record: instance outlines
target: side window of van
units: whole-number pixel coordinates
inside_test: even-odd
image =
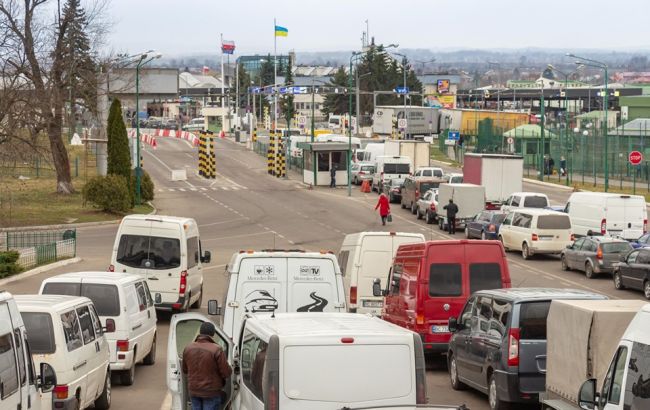
[[[138,313],[139,309],[139,303],[137,294],[134,285],[130,285],[125,287],[126,299],[127,311],[129,314],[133,314]]]
[[[430,268],[429,287],[429,295],[433,297],[456,296],[462,295],[462,273],[460,264],[431,264]]]
[[[18,391],[19,384],[19,380],[17,372],[18,368],[16,361],[16,352],[12,340],[12,333],[7,333],[7,334],[0,336],[0,374],[2,377],[2,385],[1,398],[4,399],[11,396]]]
[[[87,344],[95,340],[95,335],[94,328],[88,306],[84,306],[77,309],[77,313],[79,318],[80,327],[82,334],[84,344]]]
[[[139,310],[142,311],[146,309],[147,305],[147,301],[145,289],[141,281],[135,284],[135,286],[137,294]]]
[[[83,346],[83,343],[81,331],[77,316],[74,310],[72,310],[61,314],[61,320],[63,327],[66,345],[68,351],[73,351]]]
[[[620,402],[622,391],[623,376],[626,368],[628,351],[626,346],[619,347],[607,373],[603,385],[599,408],[604,408],[607,403],[618,405]]]
[[[141,283],[143,284],[145,290],[145,294],[147,301],[147,305],[148,307],[152,307],[153,306],[153,302],[149,288],[147,283],[146,281]]]
[[[505,335],[512,307],[510,303],[505,301],[494,299],[492,308],[493,312],[492,320],[490,322],[490,326],[489,333],[494,336],[501,338]]]
[[[187,239],[187,269],[191,268],[197,265],[199,261],[199,245],[197,237],[192,237]]]
[[[103,333],[101,323],[94,306],[89,306],[90,313],[93,326],[95,333],[98,337],[102,335]]]
[[[400,291],[400,284],[403,271],[403,265],[399,264],[395,264],[391,270],[390,293],[392,295],[399,295]]]
[[[263,341],[251,333],[247,331],[242,344],[242,374],[244,383],[259,400],[263,402],[263,378],[267,347],[267,343]]]
[[[503,225],[512,225],[513,219],[514,214],[513,213],[509,213],[506,217],[503,223]]]
[[[515,207],[519,207],[520,206],[521,198],[518,196],[514,196],[512,197],[511,206]]]
[[[347,270],[347,266],[350,252],[346,250],[347,251],[343,251],[339,252],[338,258],[338,262],[343,276],[345,276]]]
[[[27,379],[26,374],[24,347],[22,342],[22,338],[20,329],[16,328],[14,331],[14,337],[16,349],[18,357],[18,360],[20,376],[21,385],[25,385]]]
[[[479,323],[479,327],[481,332],[488,332],[489,327],[489,323],[491,320],[493,315],[492,306],[492,299],[484,296],[479,299],[477,306]]]

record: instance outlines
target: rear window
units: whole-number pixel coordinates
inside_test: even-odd
[[[118,263],[131,267],[137,268],[156,269],[156,270],[165,269],[176,268],[180,266],[180,239],[126,234],[120,238],[117,255],[116,259]]]
[[[429,289],[429,295],[433,297],[454,296],[458,296],[462,295],[462,281],[461,264],[433,264],[430,266]]]
[[[409,164],[391,163],[385,163],[383,168],[385,174],[409,174],[410,172],[410,168]]]
[[[633,248],[632,247],[629,243],[625,242],[618,242],[614,243],[609,243],[601,244],[601,247],[603,251],[603,253],[624,253],[629,251]]]
[[[89,284],[83,283],[81,295],[91,299],[99,316],[120,316],[120,307],[118,290],[115,285],[97,284]]]
[[[337,339],[334,345],[314,346],[289,346],[284,348],[284,383],[282,387],[285,395],[291,399],[343,403],[353,403],[404,398],[414,391],[414,382],[413,353],[408,345],[372,344],[339,344]],[[370,381],[361,388],[355,388],[361,380]],[[288,369],[302,369],[299,371],[285,371]]]
[[[506,217],[506,214],[496,214],[492,216],[491,222],[495,224],[502,224]]]
[[[420,190],[421,192],[425,192],[431,189],[438,188],[439,188],[440,183],[439,182],[435,182],[433,183],[421,183],[420,186]]]
[[[374,172],[374,167],[372,166],[362,166],[360,171],[372,173]]]
[[[482,263],[478,264],[471,264],[469,268],[470,284],[470,294],[480,290],[493,289],[499,289],[503,287],[502,283],[501,268],[499,264],[495,263]]]
[[[404,184],[404,179],[392,179],[391,182],[391,186],[396,187],[400,186]]]
[[[32,312],[23,312],[21,315],[26,328],[30,347],[33,354],[50,354],[55,352],[56,348],[52,322],[50,315],[46,313]]]
[[[60,283],[52,282],[50,283],[46,283],[43,289],[42,294],[64,295],[71,296],[80,296],[81,283]]]
[[[542,215],[538,217],[537,228],[540,229],[571,229],[571,224],[570,219],[568,215]]]
[[[529,208],[544,208],[548,206],[549,206],[547,198],[543,196],[528,196],[526,197],[525,197],[523,206]]]
[[[545,301],[543,302],[534,302],[524,303],[520,304],[519,319],[520,339],[525,340],[545,340],[547,336],[547,330],[546,323],[551,303],[550,301]]]

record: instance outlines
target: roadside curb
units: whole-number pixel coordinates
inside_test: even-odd
[[[0,280],[0,287],[10,283],[37,275],[46,272],[50,270],[69,265],[79,262],[82,260],[80,257],[73,257],[75,258],[67,259],[63,260],[46,265],[37,267],[33,269],[20,273],[4,279]]]
[[[574,191],[574,188],[570,186],[569,187],[562,185],[537,180],[528,178],[523,178],[523,181],[531,184],[552,188],[558,189],[566,191]]]

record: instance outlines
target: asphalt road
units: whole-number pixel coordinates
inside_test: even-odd
[[[205,292],[203,311],[209,299],[219,298],[221,304],[225,296],[227,281],[225,267],[233,253],[243,249],[284,248],[300,248],[308,250],[332,250],[337,252],[346,233],[373,230],[421,232],[429,239],[450,238],[433,225],[427,225],[405,210],[393,205],[393,222],[384,228],[373,209],[377,199],[377,194],[363,194],[354,186],[352,198],[344,188],[333,189],[321,188],[310,190],[300,183],[298,174],[290,174],[291,180],[275,179],[266,174],[266,159],[229,140],[219,140],[217,144],[216,165],[218,173],[216,180],[205,180],[196,175],[196,154],[194,148],[184,141],[159,138],[157,150],[145,149],[144,166],[156,182],[156,198],[154,202],[159,214],[189,216],[197,219],[204,249],[212,251],[213,260],[204,270]],[[643,299],[640,293],[615,290],[609,277],[588,280],[579,272],[562,272],[558,258],[539,257],[531,261],[524,261],[519,254],[509,254],[509,260],[513,287],[537,286],[587,289],[605,294],[611,298]],[[169,318],[169,314],[158,314],[158,354],[155,366],[138,366],[134,385],[130,387],[113,385],[113,409],[160,409],[169,408],[165,377],[165,365]],[[36,293],[43,278],[69,271],[98,270],[105,271],[109,263],[117,225],[78,229],[78,253],[83,260],[79,263],[11,283],[4,288],[15,294]],[[444,361],[431,362],[427,375],[429,401],[433,403],[466,404],[473,410],[488,409],[486,397],[473,391],[457,392],[451,390]],[[524,189],[547,193],[554,203],[562,203],[569,196],[568,192],[540,186],[526,186]],[[187,168],[188,181],[170,181],[171,169]],[[461,238],[462,232],[454,237]]]

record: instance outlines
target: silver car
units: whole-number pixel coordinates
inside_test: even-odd
[[[373,164],[368,162],[359,162],[353,164],[350,171],[352,183],[356,185],[360,185],[364,180],[372,180],[373,175],[375,170]]]
[[[416,214],[418,219],[424,218],[427,224],[432,224],[436,221],[437,217],[438,201],[438,189],[430,189],[422,196],[418,200],[416,204]]]

